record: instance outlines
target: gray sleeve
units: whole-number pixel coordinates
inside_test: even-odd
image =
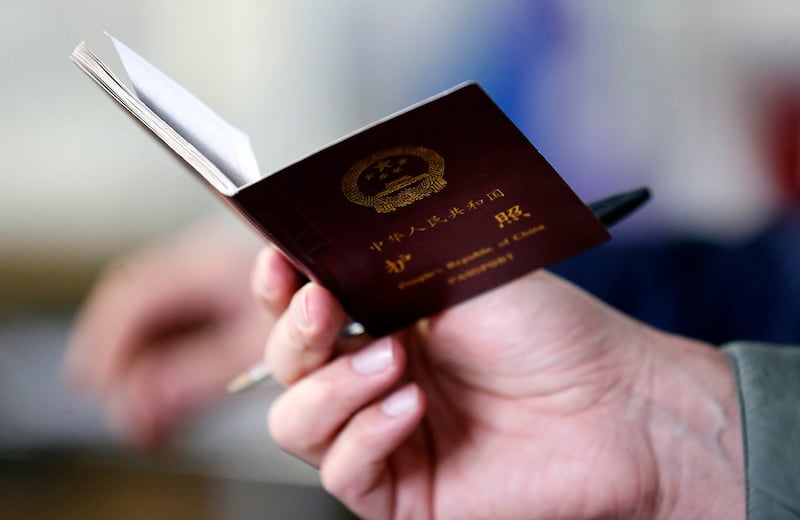
[[[744,449],[748,520],[767,520],[800,519],[800,348],[779,348],[744,342],[736,342],[725,346],[723,350],[730,358],[737,382],[741,409]]]

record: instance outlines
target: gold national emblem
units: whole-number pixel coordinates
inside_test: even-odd
[[[348,171],[342,181],[342,190],[346,198],[356,204],[373,207],[378,213],[387,213],[420,200],[442,190],[447,183],[443,178],[444,170],[444,159],[433,150],[420,146],[402,146],[376,152],[354,164]]]

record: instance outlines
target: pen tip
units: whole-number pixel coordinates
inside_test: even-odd
[[[253,380],[250,376],[249,372],[244,372],[246,373],[241,374],[228,383],[227,388],[227,392],[230,394],[236,394],[241,392],[248,388],[253,384]]]
[[[258,363],[245,372],[234,378],[227,386],[228,393],[232,394],[236,394],[257,386],[273,381],[269,369],[262,363]]]

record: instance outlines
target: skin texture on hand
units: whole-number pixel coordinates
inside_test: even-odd
[[[95,285],[76,322],[65,360],[66,375],[73,384],[95,395],[102,401],[112,427],[125,438],[142,448],[156,448],[167,442],[186,414],[223,395],[227,381],[258,358],[271,325],[284,309],[299,283],[296,274],[275,250],[269,249],[262,253],[259,272],[252,273],[252,280],[258,280],[260,307],[252,297],[251,286],[252,260],[257,251],[256,247],[230,238],[219,227],[203,226],[168,242],[120,259],[106,270]]]
[[[323,486],[357,514],[366,518],[744,518],[744,491],[740,426],[734,379],[726,358],[710,346],[655,331],[622,315],[552,275],[540,271],[472,299],[408,329],[358,348],[335,341],[344,316],[336,300],[323,288],[312,283],[299,290],[270,333],[265,352],[266,361],[287,389],[270,410],[270,432],[279,446],[320,469]]]

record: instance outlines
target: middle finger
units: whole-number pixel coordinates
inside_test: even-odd
[[[340,429],[354,414],[380,396],[400,379],[405,365],[405,353],[394,337],[388,336],[378,340],[361,350],[338,357],[293,385],[273,403],[269,417],[269,426],[272,437],[281,448],[313,465],[318,465],[321,457]]]

